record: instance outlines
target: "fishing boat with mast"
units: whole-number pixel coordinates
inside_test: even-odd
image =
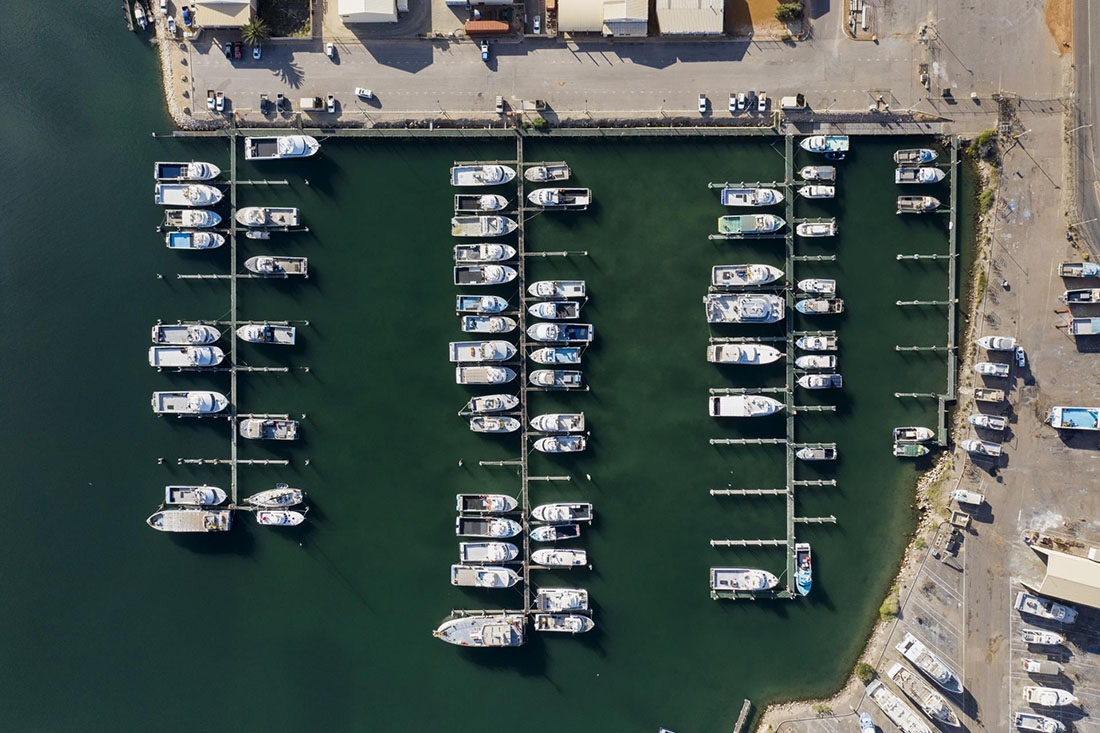
[[[179,416],[200,416],[216,414],[224,410],[228,405],[228,398],[223,394],[218,392],[201,390],[192,390],[188,391],[163,391],[153,392],[151,401],[153,412],[158,415],[173,414]]]
[[[494,295],[457,295],[456,300],[456,312],[461,313],[488,314],[502,313],[507,307],[508,303],[503,297]]]
[[[456,370],[456,383],[471,385],[488,385],[505,384],[515,379],[517,375],[515,371],[507,367],[489,366],[458,366]]]
[[[451,584],[455,586],[485,588],[508,588],[514,586],[520,581],[520,577],[513,569],[501,566],[475,565],[466,565],[456,564],[451,566]]]
[[[454,207],[456,212],[482,212],[501,211],[507,207],[508,201],[504,196],[497,194],[456,194],[454,198]]]
[[[515,560],[519,553],[518,547],[512,543],[502,542],[460,542],[459,547],[459,553],[460,561],[464,564],[482,564],[508,562]]]
[[[710,572],[710,587],[712,591],[743,592],[759,592],[770,591],[778,586],[779,580],[775,575],[763,569],[738,567],[711,567]]]
[[[463,332],[472,333],[502,334],[513,331],[517,326],[517,321],[511,317],[499,316],[468,315],[461,318],[461,328]]]
[[[220,202],[224,196],[223,192],[217,188],[208,184],[190,183],[156,183],[155,188],[155,203],[167,206],[202,207],[211,206]]]
[[[512,281],[519,275],[516,269],[505,265],[487,264],[483,265],[473,265],[455,266],[454,271],[454,284],[460,286],[489,286],[502,285]]]
[[[495,539],[514,537],[522,531],[521,524],[511,519],[500,517],[468,516],[458,516],[456,520],[456,535],[462,537],[475,537]]]
[[[500,262],[510,260],[516,256],[517,250],[511,245],[496,243],[479,243],[477,244],[459,244],[454,246],[454,259],[456,264],[471,263],[481,263]]]
[[[498,237],[513,233],[519,226],[514,219],[499,215],[476,215],[474,216],[457,216],[451,218],[451,234],[455,237]]]
[[[200,486],[166,486],[164,504],[170,506],[175,505],[198,506],[214,506],[222,504],[227,498],[226,492],[218,487],[202,485]]]
[[[186,345],[188,346],[151,346],[148,353],[149,364],[159,369],[169,368],[180,369],[199,369],[216,367],[224,360],[225,354],[223,350],[215,346],[204,345],[198,346]]]
[[[244,141],[245,160],[275,160],[311,157],[319,151],[321,145],[314,137],[301,134],[258,137],[246,137]]]

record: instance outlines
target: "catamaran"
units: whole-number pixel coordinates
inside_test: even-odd
[[[712,285],[716,287],[738,287],[764,285],[777,281],[783,277],[784,273],[780,268],[764,264],[741,264],[737,265],[719,265],[712,267]]]
[[[152,408],[155,414],[174,414],[178,416],[197,416],[213,414],[220,412],[228,406],[228,400],[226,396],[220,393],[211,391],[197,391],[193,390],[176,392],[162,391],[152,393]]]
[[[713,417],[759,417],[771,415],[783,409],[785,405],[774,398],[758,395],[728,395],[726,396],[713,396],[708,398],[709,415]]]
[[[158,531],[167,532],[221,532],[230,530],[232,519],[232,512],[227,509],[216,510],[196,508],[186,509],[168,509],[154,513],[147,520],[147,524]]]
[[[298,439],[299,422],[295,420],[262,418],[243,418],[239,424],[239,433],[242,438],[256,440],[271,440],[290,441]]]
[[[585,188],[542,188],[529,193],[527,198],[531,204],[548,209],[566,209],[583,210],[588,208],[593,199],[591,189]]]
[[[565,164],[540,164],[527,168],[524,172],[524,177],[527,181],[539,183],[539,182],[560,181],[569,179],[571,175],[571,170],[569,166]]]
[[[215,343],[221,336],[220,331],[209,325],[194,323],[180,323],[176,324],[158,324],[152,327],[151,336],[153,344],[176,345],[198,345]]]
[[[593,324],[540,322],[528,327],[527,332],[528,337],[535,341],[544,342],[569,343],[591,343],[594,338],[594,328]]]
[[[1021,591],[1017,596],[1013,607],[1018,611],[1066,624],[1074,624],[1078,616],[1078,611],[1072,607],[1044,598]]]
[[[718,233],[728,235],[756,235],[772,233],[777,231],[785,225],[785,221],[780,217],[773,214],[749,214],[745,215],[727,215],[718,218]]]
[[[471,431],[478,433],[492,433],[499,434],[515,432],[520,429],[521,425],[520,421],[514,417],[500,416],[475,416],[470,418],[469,423]]]
[[[508,166],[493,164],[456,165],[450,169],[451,185],[456,186],[493,186],[507,183],[514,179],[517,171]]]
[[[299,225],[300,221],[299,209],[295,207],[282,207],[250,206],[239,209],[235,216],[236,221],[243,226],[253,228],[287,228]]]
[[[548,413],[537,415],[530,420],[531,428],[536,431],[546,433],[574,433],[583,432],[585,428],[585,418],[583,413]]]
[[[499,313],[505,310],[508,304],[506,299],[502,297],[493,295],[482,296],[470,295],[458,295],[456,298],[456,311],[460,313],[475,313],[479,314],[494,313]]]
[[[546,280],[533,282],[528,288],[528,292],[532,297],[546,299],[582,298],[586,296],[586,285],[584,280]]]
[[[762,569],[734,567],[711,567],[710,572],[710,588],[714,591],[733,591],[754,592],[767,591],[776,587],[780,581],[775,575]]]
[[[943,169],[935,167],[908,167],[905,166],[896,168],[895,175],[895,184],[928,184],[937,183],[943,180],[946,174]]]
[[[223,361],[226,354],[218,347],[203,345],[205,346],[156,346],[150,347],[148,355],[149,365],[159,368],[197,369],[215,367]]]
[[[494,237],[503,236],[515,231],[518,227],[517,222],[511,218],[499,215],[481,215],[477,216],[456,216],[451,219],[451,235],[457,237]]]
[[[709,294],[704,297],[705,310],[708,323],[747,323],[762,324],[775,323],[785,318],[785,302],[778,296],[770,294],[754,294]]]
[[[239,339],[250,343],[284,345],[294,345],[296,340],[296,328],[292,326],[279,324],[267,324],[257,323],[240,326],[236,332]]]
[[[799,144],[802,149],[808,152],[829,154],[830,153],[846,153],[849,149],[849,137],[846,135],[815,135],[803,139]]]
[[[500,340],[482,341],[450,342],[449,347],[449,357],[451,362],[459,363],[476,362],[497,362],[509,360],[516,352],[516,347],[508,341]]]
[[[451,566],[451,584],[457,586],[487,588],[510,588],[519,582],[520,576],[512,569],[500,566],[473,565],[469,566],[458,564]]]
[[[570,453],[584,451],[587,445],[587,440],[585,436],[581,435],[554,435],[540,438],[533,442],[533,447],[537,450],[544,453]]]
[[[548,365],[557,365],[566,364],[575,365],[581,363],[582,347],[570,346],[564,347],[544,347],[533,350],[528,355],[531,360],[539,364]]]
[[[735,188],[727,187],[721,189],[721,205],[736,207],[759,207],[776,205],[784,202],[784,195],[778,189],[753,187],[747,188]]]
[[[181,228],[212,228],[221,222],[221,216],[215,212],[204,209],[165,209],[165,226]]]
[[[960,720],[948,704],[945,698],[937,692],[917,675],[913,674],[900,663],[895,663],[887,670],[887,676],[934,722],[939,722],[954,727],[960,726]]]
[[[224,234],[202,231],[170,231],[165,233],[165,243],[168,248],[174,250],[201,250],[221,247],[225,241]]]
[[[275,488],[262,491],[246,498],[245,503],[255,506],[267,508],[283,508],[300,504],[304,499],[306,495],[303,490],[291,487],[284,483],[277,483]]]
[[[478,333],[501,334],[513,331],[517,326],[517,320],[504,316],[489,316],[471,315],[462,317],[461,322],[462,331],[469,333]]]
[[[534,618],[534,627],[537,631],[568,633],[574,634],[587,632],[593,629],[595,625],[593,620],[588,616],[577,614],[535,613]]]
[[[512,259],[516,256],[517,250],[510,245],[495,243],[480,243],[476,244],[460,244],[454,246],[454,259],[456,263],[477,263],[500,262]]]
[[[154,179],[158,181],[180,182],[185,181],[206,181],[217,177],[221,171],[216,165],[210,163],[193,161],[194,162],[156,162],[154,169]]]
[[[165,486],[165,505],[215,506],[224,502],[227,497],[226,491],[218,487],[202,485],[203,486]]]
[[[456,367],[456,384],[482,385],[503,384],[511,381],[517,377],[515,370],[505,367],[483,366],[473,366],[463,367]]]
[[[894,693],[884,686],[881,680],[874,680],[867,688],[867,695],[903,733],[933,733],[932,729],[926,724],[914,710],[907,705]]]
[[[810,199],[829,199],[835,197],[836,188],[832,185],[808,185],[798,188],[798,192],[803,198]]]
[[[519,399],[517,395],[501,394],[494,394],[474,397],[469,400],[463,411],[477,414],[480,413],[494,413],[507,411],[515,409],[519,404]]]
[[[284,136],[258,137],[246,137],[244,143],[246,160],[265,160],[288,159],[309,157],[317,153],[320,148],[320,143],[314,138],[307,135],[295,134]]]
[[[433,633],[434,637],[451,644],[470,647],[512,647],[521,646],[525,640],[525,617],[521,614],[494,613],[486,615],[464,616],[444,621]]]
[[[517,269],[504,265],[487,264],[485,265],[472,265],[458,266],[454,268],[454,284],[461,286],[492,286],[504,284],[513,281],[518,275]]]
[[[244,264],[245,268],[254,274],[266,277],[287,277],[293,275],[299,275],[308,277],[308,261],[306,257],[277,256],[254,256],[247,259]]]
[[[783,353],[774,347],[766,345],[751,343],[722,343],[707,346],[707,359],[709,363],[747,365],[764,365],[773,363],[783,357]]]
[[[918,639],[912,634],[907,632],[903,640],[896,645],[897,651],[920,671],[928,676],[934,682],[942,688],[952,693],[961,693],[963,689],[958,677]]]
[[[835,236],[838,230],[838,226],[835,218],[824,221],[812,222],[803,222],[796,225],[795,232],[798,236],[810,238]]]
[[[519,551],[517,546],[511,543],[501,542],[460,542],[459,547],[459,556],[463,564],[510,562],[518,556]]]
[[[202,207],[214,205],[221,201],[224,195],[221,190],[211,185],[191,183],[183,184],[157,183],[155,187],[155,203],[168,206]]]

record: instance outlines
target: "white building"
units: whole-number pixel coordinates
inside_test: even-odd
[[[724,31],[724,0],[656,0],[656,12],[661,35],[721,35]]]
[[[558,0],[558,31],[566,33],[600,33],[605,36],[626,37],[642,37],[647,35],[648,17],[648,0]]]
[[[381,23],[396,22],[398,18],[398,4],[396,0],[338,0],[338,14],[342,22],[346,24],[357,23]]]

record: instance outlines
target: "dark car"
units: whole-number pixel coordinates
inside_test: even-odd
[[[233,43],[233,55],[234,59],[239,60],[242,58],[242,43],[238,41]]]
[[[227,59],[232,59],[232,43],[226,42],[223,48],[224,54]]]
[[[185,5],[182,9],[182,15],[185,26],[191,27],[192,23],[192,19],[191,14],[189,8]]]

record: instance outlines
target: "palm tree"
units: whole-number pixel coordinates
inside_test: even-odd
[[[243,40],[251,46],[259,46],[270,37],[270,32],[266,23],[261,17],[253,17],[249,22],[242,27],[241,32]]]

